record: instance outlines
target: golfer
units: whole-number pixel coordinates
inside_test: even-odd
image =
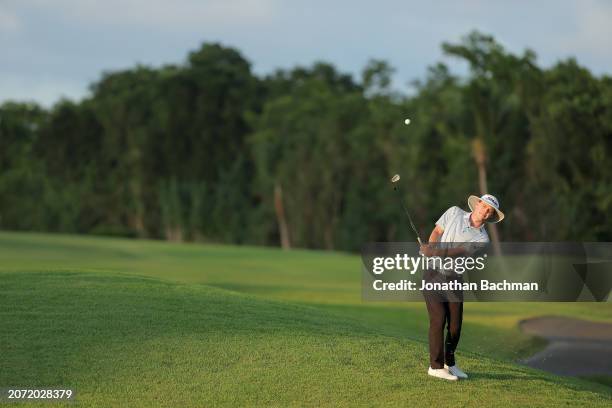
[[[440,248],[440,245],[429,245],[433,243],[489,243],[489,236],[484,226],[485,222],[496,223],[504,219],[504,214],[500,211],[499,201],[492,195],[486,194],[481,197],[471,195],[468,199],[468,206],[472,212],[467,212],[456,206],[451,207],[440,217],[430,235],[428,244],[421,245],[421,253],[426,256],[456,256],[465,254],[466,250],[459,246],[448,248]],[[430,364],[428,374],[435,377],[450,380],[464,379],[468,377],[456,364],[454,355],[460,336],[463,313],[463,302],[462,291],[444,294],[423,292],[429,316],[429,344]],[[424,279],[434,280],[451,279],[461,281],[462,277],[451,270],[452,276],[447,271],[427,270],[424,275]],[[444,330],[445,324],[447,329],[446,338],[444,342]]]

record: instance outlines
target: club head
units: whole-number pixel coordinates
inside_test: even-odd
[[[399,174],[396,174],[391,178],[391,182],[394,183],[395,183],[400,180],[400,178]]]

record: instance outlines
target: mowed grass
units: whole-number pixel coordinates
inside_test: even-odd
[[[470,381],[444,383],[427,376],[426,312],[422,304],[361,303],[360,295],[360,262],[357,256],[333,253],[182,244],[54,235],[0,233],[0,314],[2,321],[0,386],[38,387],[63,386],[77,389],[79,406],[178,406],[247,405],[402,406],[435,402],[443,406],[507,406],[610,405],[610,388],[582,380],[554,376],[513,363],[538,345],[515,327],[520,318],[545,314],[567,315],[611,321],[611,304],[521,304],[511,303],[466,304],[465,323],[459,354],[461,364],[471,375]]]

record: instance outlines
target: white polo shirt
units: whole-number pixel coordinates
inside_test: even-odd
[[[436,223],[439,226],[444,230],[443,234],[440,238],[440,242],[489,242],[489,236],[485,229],[484,224],[479,228],[475,228],[471,226],[469,218],[471,213],[467,212],[456,206],[453,206],[444,213]]]

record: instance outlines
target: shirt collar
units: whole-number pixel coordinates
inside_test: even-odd
[[[471,226],[470,219],[469,219],[472,213],[473,212],[469,212],[464,215],[464,219],[467,224],[468,227],[473,229],[477,229],[481,231],[483,230],[484,224],[477,228]]]

